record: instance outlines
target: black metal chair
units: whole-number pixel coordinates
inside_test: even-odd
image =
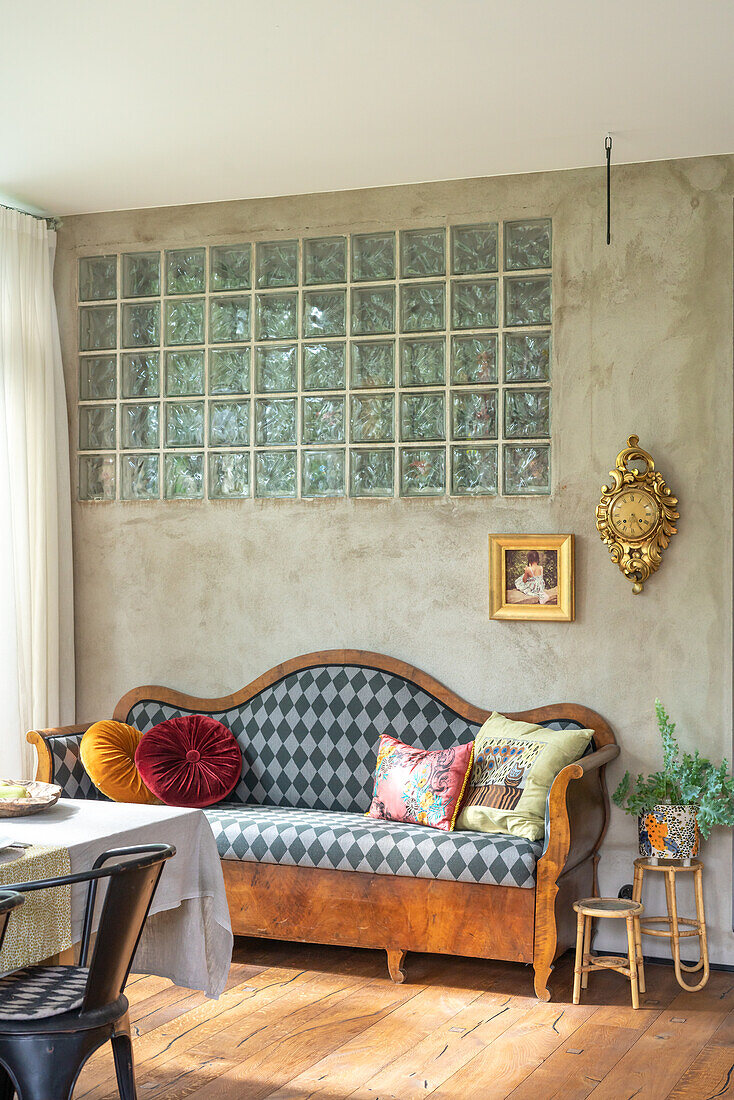
[[[165,861],[175,855],[175,847],[162,843],[115,849],[101,854],[90,871],[15,885],[9,888],[21,894],[62,885],[89,882],[78,966],[34,966],[0,977],[0,1100],[10,1100],[16,1093],[19,1100],[70,1100],[77,1077],[89,1055],[110,1039],[121,1100],[137,1100],[127,1001],[123,993],[132,962]],[[89,956],[98,884],[101,879],[108,879],[91,960]],[[103,866],[112,860],[123,860],[111,866]]]
[[[2,948],[9,916],[11,911],[21,905],[25,899],[21,894],[5,889],[0,893],[0,948]]]

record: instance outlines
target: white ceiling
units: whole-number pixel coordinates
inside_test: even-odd
[[[605,131],[612,131],[616,163],[734,152],[734,2],[728,0],[121,0],[0,0],[0,199],[33,210],[59,214],[303,193],[601,164]]]

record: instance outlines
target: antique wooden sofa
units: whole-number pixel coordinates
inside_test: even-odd
[[[209,713],[229,727],[241,744],[244,760],[242,780],[226,803],[207,810],[221,855],[234,934],[250,936],[385,949],[392,980],[405,980],[404,958],[408,950],[533,963],[537,998],[549,1000],[548,980],[555,958],[575,941],[573,900],[595,893],[598,853],[609,819],[603,768],[620,753],[611,728],[596,712],[575,704],[553,704],[509,716],[556,728],[592,728],[595,735],[586,755],[556,776],[547,802],[545,839],[539,843],[499,834],[440,831],[365,818],[371,796],[378,738],[384,731],[426,748],[442,748],[473,739],[489,712],[472,705],[422,671],[383,655],[351,649],[305,654],[270,670],[240,691],[220,699],[195,698],[166,688],[143,686],[126,693],[114,709],[114,717],[144,731],[166,718],[182,713]],[[79,745],[87,724],[28,733],[38,752],[38,779],[60,783],[66,798],[100,798],[79,761]]]

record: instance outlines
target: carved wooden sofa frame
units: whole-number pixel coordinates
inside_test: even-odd
[[[395,982],[405,981],[405,954],[412,950],[533,964],[535,993],[540,1000],[550,1000],[548,981],[555,959],[575,942],[574,900],[597,893],[598,852],[608,826],[609,805],[604,776],[605,766],[620,754],[613,731],[599,713],[578,704],[555,704],[507,715],[511,718],[532,722],[572,720],[594,731],[593,750],[557,774],[548,797],[546,846],[538,861],[534,889],[246,862],[230,859],[222,861],[233,931],[237,935],[380,949],[386,950],[390,975]],[[322,665],[361,666],[393,674],[417,686],[467,721],[482,724],[491,712],[472,705],[425,672],[388,656],[359,650],[331,650],[302,655],[273,668],[236,693],[219,699],[203,699],[158,686],[141,686],[125,694],[114,709],[114,718],[124,722],[133,704],[149,698],[189,711],[222,711],[245,702],[292,673]],[[46,738],[85,733],[87,724],[28,732],[27,739],[38,750],[38,780],[52,781],[53,760]]]

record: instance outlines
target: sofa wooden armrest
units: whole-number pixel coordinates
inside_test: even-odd
[[[580,875],[573,873],[592,865],[592,894],[597,895],[597,869],[600,847],[607,829],[609,805],[604,778],[604,768],[620,754],[619,746],[613,743],[605,745],[563,769],[554,780],[549,794],[548,832],[546,849],[537,864],[534,960],[536,993],[540,999],[548,999],[547,982],[556,956],[573,938],[574,923],[571,905],[578,897]]]
[[[37,769],[35,778],[41,782],[53,783],[53,759],[48,743],[49,738],[83,734],[93,723],[85,723],[63,727],[54,727],[45,729],[28,731],[26,735],[26,741],[35,747],[37,754]]]

